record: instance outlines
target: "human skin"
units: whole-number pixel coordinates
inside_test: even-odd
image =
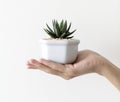
[[[67,80],[68,80],[75,77],[86,74],[91,73],[96,73],[103,76],[109,80],[120,92],[120,69],[116,66],[113,64],[108,60],[99,54],[93,51],[89,50],[85,50],[83,51],[79,51],[78,54],[77,58],[75,62],[71,64],[62,64],[51,61],[50,61],[43,59],[38,60],[34,59],[30,59],[27,63],[28,68],[31,69],[38,69],[51,74],[59,76]]]

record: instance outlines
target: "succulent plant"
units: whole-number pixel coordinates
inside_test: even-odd
[[[53,29],[48,26],[48,24],[46,24],[47,28],[43,30],[50,36],[50,37],[56,39],[56,38],[63,39],[70,39],[74,37],[72,36],[71,35],[77,30],[74,30],[71,32],[70,33],[71,23],[68,25],[67,20],[64,21],[63,19],[59,24],[57,20],[52,20],[52,23]]]

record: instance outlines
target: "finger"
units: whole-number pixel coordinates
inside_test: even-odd
[[[44,59],[40,59],[40,61],[39,62],[53,69],[58,71],[63,72],[65,71],[65,66],[61,64],[51,61],[46,60]]]
[[[36,69],[37,68],[33,65],[35,64],[33,64],[29,61],[28,60],[27,65],[29,69],[34,69],[32,68]]]
[[[61,72],[55,70],[50,68],[49,67],[42,64],[39,64],[39,66],[35,66],[36,68],[44,72],[55,75],[59,76],[63,76]]]
[[[62,76],[62,73],[51,68],[47,66],[42,64],[36,60],[34,59],[33,59],[29,61],[28,64],[31,69],[38,69],[50,74],[61,76]]]

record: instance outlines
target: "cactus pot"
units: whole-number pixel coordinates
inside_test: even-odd
[[[41,50],[41,57],[47,60],[49,60],[60,63],[65,64],[69,63],[73,63],[76,59],[78,51],[78,44],[81,42],[77,39],[40,39],[39,42],[40,42]]]

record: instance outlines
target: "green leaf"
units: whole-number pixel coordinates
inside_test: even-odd
[[[60,24],[60,29],[64,28],[63,27],[64,21],[62,20]]]
[[[63,28],[61,30],[62,33],[66,32],[67,28],[67,21],[65,21],[63,25]]]
[[[71,32],[69,32],[63,37],[67,37],[73,34],[76,30],[75,30]]]
[[[67,34],[66,33],[62,33],[64,34],[61,34],[60,38],[65,38],[63,37]]]
[[[56,38],[56,35],[55,34],[50,32],[49,30],[45,29],[44,30],[50,37],[55,38]]]
[[[59,37],[58,34],[58,32],[56,26],[56,20],[53,20],[53,27],[54,33],[55,33],[57,37]]]
[[[68,37],[65,39],[70,39],[74,37],[75,36],[70,36],[72,37]]]
[[[48,33],[50,33],[46,30],[48,29],[44,29],[45,32]]]
[[[60,23],[58,21],[54,19],[54,20],[52,20],[52,26],[53,26],[53,29],[52,29],[48,26],[48,24],[46,23],[47,29],[44,29],[45,31],[48,35],[51,36],[52,38],[64,38],[64,39],[67,38],[68,39],[72,38],[73,36],[69,36],[72,35],[76,30],[73,31],[71,32],[70,32],[70,29],[72,24],[71,23],[69,25],[67,24],[67,20],[64,21],[63,19]],[[68,27],[67,27],[68,26]]]
[[[47,28],[53,33],[54,33],[52,29],[47,25],[49,24],[46,24]]]
[[[61,34],[59,24],[56,20],[56,24],[55,22],[56,26],[56,33],[59,38]]]
[[[77,30],[75,29],[74,31],[70,32],[72,34]]]
[[[71,27],[71,23],[70,23],[68,28],[66,32],[67,33],[68,33]]]

